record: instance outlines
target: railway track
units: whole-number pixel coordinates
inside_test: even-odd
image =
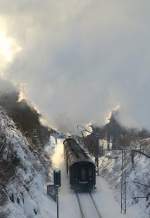
[[[92,218],[90,217],[98,218],[102,218],[102,215],[101,215],[96,203],[92,194],[93,193],[80,193],[80,194],[76,192],[77,201],[79,206],[81,217],[82,218]]]

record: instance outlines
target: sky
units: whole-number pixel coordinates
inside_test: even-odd
[[[77,125],[93,122],[101,125],[105,120],[106,114],[118,105],[120,106],[120,119],[122,123],[128,126],[134,126],[150,128],[149,116],[150,106],[149,95],[150,89],[149,85],[150,77],[150,46],[149,42],[150,36],[150,31],[149,24],[150,16],[149,12],[150,4],[148,0],[86,0],[13,0],[13,4],[8,0],[0,0],[0,72],[1,78],[7,79],[23,89],[26,95],[48,120],[50,124],[59,129],[67,131],[74,131]]]

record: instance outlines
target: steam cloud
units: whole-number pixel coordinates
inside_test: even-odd
[[[7,27],[7,32],[18,44],[22,49],[20,53],[17,53],[13,63],[9,63],[2,74],[10,80],[16,83],[24,83],[29,97],[47,117],[50,123],[64,130],[73,130],[77,124],[83,124],[90,121],[100,123],[104,122],[104,115],[115,106],[119,104],[121,107],[121,121],[127,125],[145,127],[150,128],[149,116],[150,106],[149,96],[150,88],[150,65],[149,61],[150,55],[150,33],[149,24],[150,16],[149,11],[150,5],[150,1],[146,0],[121,1],[117,0],[63,0],[59,1],[53,0],[15,0],[11,4],[9,0],[1,0],[0,5],[1,19],[3,19]]]

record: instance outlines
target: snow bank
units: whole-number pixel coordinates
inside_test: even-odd
[[[126,163],[125,167],[127,175],[127,180],[126,178],[127,186],[127,213],[132,212],[132,210],[137,210],[140,218],[150,218],[150,197],[146,202],[146,198],[134,198],[137,197],[143,197],[150,193],[150,159],[147,158],[143,156],[137,155],[135,158],[135,162],[134,167],[132,166],[130,153],[129,151],[126,157]],[[121,170],[121,152],[114,151],[108,153],[103,157],[100,158],[100,175],[103,176],[110,186],[114,191],[115,198],[119,203],[120,201],[120,192],[121,186],[120,188]]]
[[[31,218],[35,216],[38,218],[50,218],[56,217],[55,210],[56,212],[56,206],[54,202],[47,196],[46,190],[47,174],[44,165],[41,160],[36,153],[31,152],[29,148],[29,144],[26,138],[22,135],[20,131],[16,129],[14,122],[6,115],[2,108],[0,108],[0,122],[1,142],[0,146],[1,156],[0,162],[6,161],[11,163],[14,158],[20,161],[16,163],[14,175],[8,179],[7,183],[3,184],[0,188],[7,197],[6,203],[2,206],[0,206],[0,217],[9,218]]]

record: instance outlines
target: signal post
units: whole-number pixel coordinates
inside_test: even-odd
[[[61,171],[59,170],[54,170],[53,176],[54,178],[54,184],[56,196],[57,208],[57,218],[59,218],[59,197],[58,192],[59,188],[61,185]]]

